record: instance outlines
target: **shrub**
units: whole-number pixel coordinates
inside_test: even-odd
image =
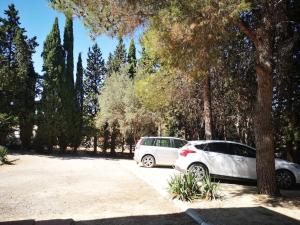
[[[7,161],[7,157],[6,159],[7,155],[7,148],[3,146],[0,146],[0,162],[4,163]]]
[[[218,195],[218,190],[219,186],[218,183],[213,182],[211,181],[211,177],[208,175],[206,175],[202,180],[200,183],[201,197],[206,199],[207,200],[213,200],[220,197],[219,193]]]
[[[169,182],[169,192],[172,196],[173,194],[173,199],[176,198],[183,201],[191,201],[196,198],[201,196],[201,191],[196,178],[194,174],[192,173],[184,173],[186,174],[181,174],[173,176]]]
[[[197,179],[193,173],[188,172],[188,173],[181,174],[173,176],[169,182],[168,183],[168,190],[171,195],[172,195],[173,199],[176,198],[183,201],[191,201],[195,199],[196,198],[203,198],[207,200],[211,200],[219,198],[218,189],[219,185],[216,183],[212,182],[210,177],[209,175],[205,176],[203,180],[199,181]]]

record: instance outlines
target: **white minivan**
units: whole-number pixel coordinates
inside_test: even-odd
[[[188,142],[183,139],[172,137],[142,137],[138,142],[135,148],[134,156],[134,160],[138,163],[142,163],[143,167],[152,167],[156,165],[174,165],[177,159],[178,155],[178,149],[187,144]]]

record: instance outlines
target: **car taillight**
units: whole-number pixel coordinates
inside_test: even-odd
[[[190,153],[196,153],[196,151],[187,149],[183,150],[180,152],[181,157],[182,156],[185,157]]]

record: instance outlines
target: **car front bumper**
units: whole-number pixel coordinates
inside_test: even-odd
[[[295,182],[298,184],[300,184],[300,169],[296,169],[298,170],[293,171],[295,176]]]
[[[133,159],[138,163],[140,162],[140,160],[138,156],[136,155],[135,154]]]

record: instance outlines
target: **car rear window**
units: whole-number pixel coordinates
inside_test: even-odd
[[[208,144],[198,144],[200,145],[195,145],[196,148],[200,150],[205,150],[205,149],[207,145]]]
[[[236,144],[229,144],[230,148],[232,148],[235,155],[246,157],[253,158],[257,157],[256,156],[256,152],[252,149],[242,145]]]
[[[165,147],[172,147],[171,144],[170,139],[162,139],[158,138],[160,139],[156,139],[156,145],[155,143],[156,146]]]
[[[153,146],[154,142],[154,138],[146,138],[142,140],[141,145],[152,146]]]
[[[233,150],[228,144],[224,142],[225,143],[221,142],[217,142],[215,143],[208,143],[207,147],[206,148],[207,151],[219,153],[225,154],[234,155]]]

